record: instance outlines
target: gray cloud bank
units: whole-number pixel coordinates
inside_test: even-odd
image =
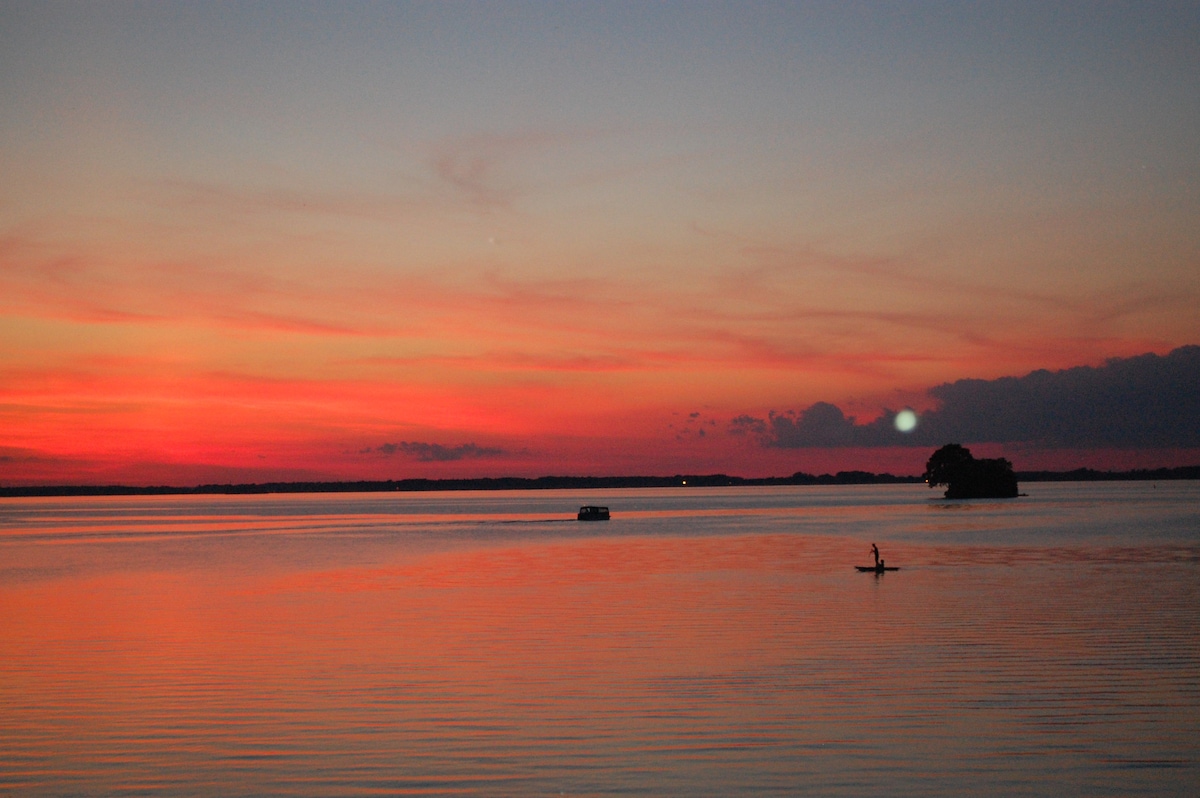
[[[802,411],[772,412],[764,419],[741,415],[730,423],[730,433],[758,437],[765,446],[783,448],[911,446],[937,446],[950,441],[978,443],[1030,443],[1057,448],[1200,448],[1200,346],[1184,346],[1162,356],[1151,354],[1109,360],[1101,367],[1080,367],[1054,372],[1039,370],[1024,376],[990,380],[966,379],[929,388],[928,393],[940,406],[921,415],[917,427],[910,434],[897,431],[894,425],[895,410],[888,410],[877,420],[861,425],[832,404],[819,402]]]
[[[505,456],[505,450],[495,448],[481,447],[473,443],[450,446],[435,443],[402,441],[398,443],[385,443],[378,447],[363,450],[363,453],[377,453],[391,456],[398,454],[410,457],[422,462],[441,462],[454,461],[471,458],[487,458]]]

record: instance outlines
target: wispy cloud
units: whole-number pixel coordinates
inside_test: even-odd
[[[225,216],[255,219],[266,213],[337,216],[388,222],[434,210],[431,198],[359,189],[342,191],[304,186],[242,186],[184,178],[164,178],[146,186],[148,199],[173,205],[190,211],[204,210]]]
[[[385,443],[379,446],[362,450],[361,454],[401,455],[423,462],[447,462],[468,459],[489,459],[503,457],[509,454],[504,449],[490,447],[481,447],[474,443],[447,445],[435,443],[402,441],[397,443]]]
[[[536,194],[572,186],[576,187],[614,180],[644,170],[645,166],[611,166],[599,171],[589,171],[574,158],[561,163],[568,155],[600,139],[612,137],[613,131],[529,129],[505,133],[484,133],[444,139],[430,146],[427,161],[435,180],[437,194],[481,211],[512,210],[520,199]],[[543,169],[529,168],[543,162],[556,162],[552,177],[548,177]]]

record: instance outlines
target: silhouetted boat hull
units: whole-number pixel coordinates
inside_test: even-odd
[[[864,566],[854,566],[860,572],[870,572],[881,573],[885,571],[898,571],[900,567],[886,567]]]
[[[610,520],[610,513],[608,507],[596,506],[584,506],[580,508],[577,518],[582,521]]]

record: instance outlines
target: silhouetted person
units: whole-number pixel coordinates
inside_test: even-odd
[[[881,564],[880,558],[879,551],[876,544],[872,543],[871,547],[872,553],[874,557],[875,567],[879,568]]]

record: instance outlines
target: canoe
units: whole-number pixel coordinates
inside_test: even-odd
[[[886,567],[864,566],[854,566],[860,572],[871,572],[880,573],[886,571],[898,571],[900,567],[892,567],[890,566]]]

